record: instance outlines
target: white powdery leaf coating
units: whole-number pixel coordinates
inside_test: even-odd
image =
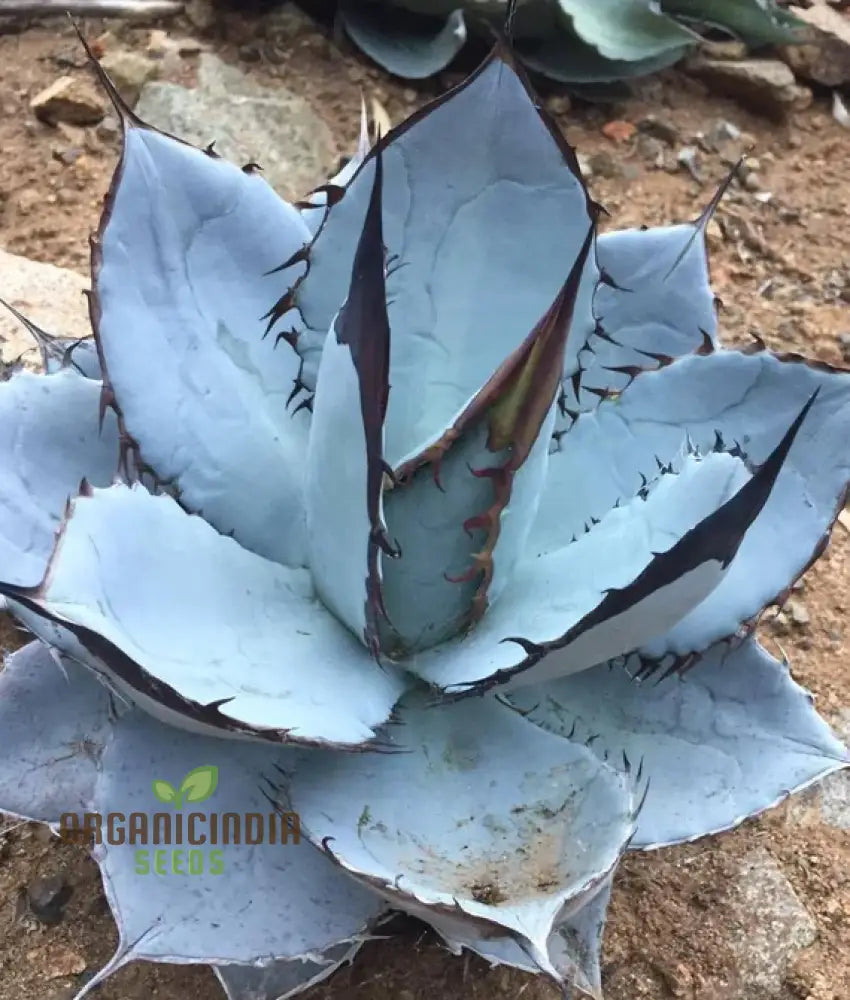
[[[291,800],[312,840],[323,845],[346,870],[388,897],[392,905],[475,939],[485,933],[510,936],[527,948],[538,968],[561,980],[548,949],[549,936],[567,908],[609,875],[633,831],[635,801],[630,777],[599,761],[586,747],[545,733],[492,699],[472,700],[437,710],[412,696],[398,712],[403,723],[399,740],[406,752],[386,755],[331,755],[323,751],[299,755],[291,785]]]
[[[300,271],[293,266],[282,274],[266,275],[309,241],[311,234],[295,209],[282,201],[262,179],[150,129],[128,126],[114,201],[101,237],[102,264],[95,268],[95,286],[100,310],[99,335],[109,380],[131,436],[139,443],[143,457],[162,479],[174,481],[184,505],[259,554],[292,565],[302,565],[305,545],[302,485],[307,413],[293,416],[286,406],[299,369],[299,359],[285,342],[275,346],[275,335],[291,324],[285,315],[264,340],[264,315]]]
[[[650,786],[632,847],[653,847],[690,840],[738,825],[743,820],[774,805],[792,793],[850,763],[848,753],[813,708],[811,695],[793,681],[787,666],[774,659],[752,638],[735,649],[722,642],[713,648],[686,674],[640,684],[630,678],[640,664],[628,658],[624,665],[601,665],[575,676],[511,693],[511,702],[521,709],[531,709],[530,720],[557,734],[574,733],[576,740],[595,736],[590,748],[600,756],[626,754],[633,761],[641,760]]]
[[[537,644],[553,642],[578,626],[578,631],[566,644],[516,676],[523,685],[578,671],[631,650],[670,628],[717,585],[724,573],[720,560],[705,553],[683,558],[674,577],[660,586],[649,583],[633,603],[608,618],[582,629],[581,624],[601,604],[610,590],[629,586],[657,560],[657,554],[669,551],[691,529],[703,522],[731,497],[748,477],[742,462],[728,455],[712,455],[700,460],[689,458],[678,475],[664,476],[647,496],[611,511],[598,525],[571,544],[522,562],[499,600],[470,634],[414,657],[410,668],[430,682],[453,691],[522,663],[526,654],[519,644],[502,640],[516,636]]]
[[[85,811],[91,806],[100,759],[111,728],[110,718],[114,709],[107,691],[88,670],[68,661],[57,662],[49,648],[40,642],[32,642],[6,658],[5,666],[0,675],[0,737],[4,750],[0,763],[0,810],[24,818],[51,824],[58,823],[63,813]]]
[[[126,831],[132,813],[146,814],[150,835],[148,844],[110,844],[105,830],[103,843],[95,847],[95,856],[103,872],[107,896],[119,927],[120,943],[106,973],[134,959],[168,962],[259,963],[299,959],[322,964],[327,950],[332,961],[339,944],[352,945],[385,908],[379,898],[347,877],[303,836],[296,843],[294,829],[263,793],[270,794],[292,757],[285,751],[253,744],[233,744],[180,732],[160,724],[141,713],[130,713],[120,720],[104,755],[95,800],[98,813],[123,815]],[[216,767],[217,783],[206,801],[186,802],[179,808],[159,802],[153,791],[153,781],[165,781],[177,789],[188,772],[199,767]],[[159,812],[171,816],[171,835],[158,845],[152,842],[153,816]],[[238,843],[223,842],[223,816],[228,813],[238,816],[241,832]],[[194,874],[189,871],[191,850],[189,818],[195,813],[194,832],[207,840],[194,848]],[[246,843],[249,816],[256,832],[262,827],[261,843]],[[155,873],[157,848],[165,850],[164,875]],[[183,815],[183,835],[177,838],[176,815]],[[213,822],[218,824],[217,844],[212,843]],[[272,814],[277,817],[274,835],[270,834]]]
[[[186,515],[170,497],[153,497],[141,487],[116,486],[75,500],[40,596],[33,602],[61,623],[87,628],[105,639],[140,668],[135,679],[112,649],[92,651],[144,696],[138,703],[152,710],[161,703],[192,723],[200,722],[220,734],[230,726],[238,732],[272,740],[319,741],[348,747],[369,740],[388,716],[403,687],[400,678],[376,665],[362,645],[315,600],[308,573],[267,561],[223,537],[198,517]],[[211,719],[209,706],[220,702]],[[92,642],[81,636],[88,649]]]
[[[43,575],[68,498],[76,493],[83,477],[96,486],[108,486],[117,470],[119,455],[118,437],[115,417],[108,413],[101,431],[97,417],[102,383],[90,380],[68,369],[48,376],[23,372],[0,384],[0,568],[4,581],[23,586],[36,585]]]
[[[747,534],[723,584],[668,634],[643,648],[651,656],[698,651],[735,632],[743,621],[757,614],[802,573],[832,525],[838,505],[850,478],[850,376],[762,353],[748,354],[722,350],[709,356],[683,358],[666,368],[641,375],[617,402],[604,402],[594,413],[582,415],[550,457],[548,477],[529,544],[532,553],[544,552],[565,543],[593,517],[600,518],[619,500],[633,496],[645,478],[657,474],[656,455],[665,460],[681,449],[687,436],[701,451],[713,448],[719,431],[725,448],[738,443],[752,463],[762,463],[797,412],[816,389],[820,390],[761,514]]]
[[[391,391],[386,426],[386,459],[392,466],[439,432],[531,331],[557,296],[578,255],[591,222],[585,189],[536,111],[522,83],[510,66],[496,56],[465,86],[391,140],[384,150],[383,220],[390,270],[387,287],[392,334]],[[315,379],[317,359],[334,315],[347,294],[353,251],[362,228],[373,179],[374,159],[368,159],[335,207],[312,249],[309,272],[296,294],[306,330],[299,346]]]

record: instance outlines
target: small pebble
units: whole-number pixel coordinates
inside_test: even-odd
[[[810,624],[811,618],[807,608],[798,600],[791,599],[787,603],[786,608],[788,616],[793,624],[800,627],[805,627]]]
[[[71,895],[71,889],[62,874],[34,880],[27,888],[26,892],[28,907],[31,913],[42,923],[48,925],[53,925],[58,923],[62,920],[64,907]]]

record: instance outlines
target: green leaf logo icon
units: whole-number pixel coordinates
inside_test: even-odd
[[[152,783],[152,787],[154,795],[160,802],[167,803],[174,803],[178,796],[178,792],[169,782],[159,779],[155,779]]]
[[[180,797],[183,802],[195,803],[202,802],[210,798],[215,791],[218,783],[218,767],[210,765],[205,765],[192,770],[184,777],[179,790]]]
[[[216,790],[218,782],[218,767],[210,765],[204,765],[187,772],[178,790],[168,782],[160,779],[154,779],[152,783],[153,794],[158,801],[171,805],[176,809],[181,809],[184,803],[197,803],[202,802],[210,798]]]

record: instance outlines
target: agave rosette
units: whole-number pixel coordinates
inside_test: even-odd
[[[453,951],[464,949],[599,994],[598,950],[612,874],[625,849],[677,843],[729,828],[848,762],[845,752],[788,671],[752,638],[754,624],[821,553],[849,481],[850,375],[797,357],[719,347],[703,237],[707,213],[693,224],[602,234],[571,148],[538,107],[509,51],[501,45],[464,84],[414,115],[298,207],[282,202],[251,165],[242,169],[147,126],[120,104],[125,148],[93,246],[92,316],[97,352],[35,332],[45,352],[45,374],[17,373],[3,383],[2,594],[37,640],[10,657],[0,679],[0,717],[6,750],[0,774],[0,803],[7,812],[55,825],[66,812],[156,813],[150,782],[214,763],[218,812],[297,811],[305,837],[301,845],[231,844],[223,873],[139,876],[131,844],[94,846],[121,939],[115,958],[88,986],[130,960],[211,963],[230,998],[291,996],[347,961],[389,909],[427,919]]]
[[[800,42],[803,22],[773,0],[339,0],[338,21],[352,42],[373,60],[400,78],[423,79],[446,68],[473,36],[490,38],[494,29],[509,19],[519,58],[535,73],[578,87],[593,87],[652,73],[676,63],[697,45],[706,29],[738,38],[754,47]]]

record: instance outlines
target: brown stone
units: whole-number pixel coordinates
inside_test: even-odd
[[[52,125],[61,122],[74,125],[95,125],[102,120],[106,112],[104,100],[97,92],[90,81],[69,76],[62,76],[33,98],[30,104],[31,109],[40,120]]]
[[[732,98],[754,111],[776,119],[783,119],[792,111],[808,107],[812,100],[811,91],[798,85],[789,67],[783,62],[773,59],[751,59],[731,61],[696,58],[685,64],[686,71],[701,80],[714,92]]]
[[[809,39],[802,44],[782,47],[781,56],[800,78],[833,88],[850,82],[850,19],[838,11],[824,4],[817,4],[807,9],[794,9],[794,15],[807,24]]]

